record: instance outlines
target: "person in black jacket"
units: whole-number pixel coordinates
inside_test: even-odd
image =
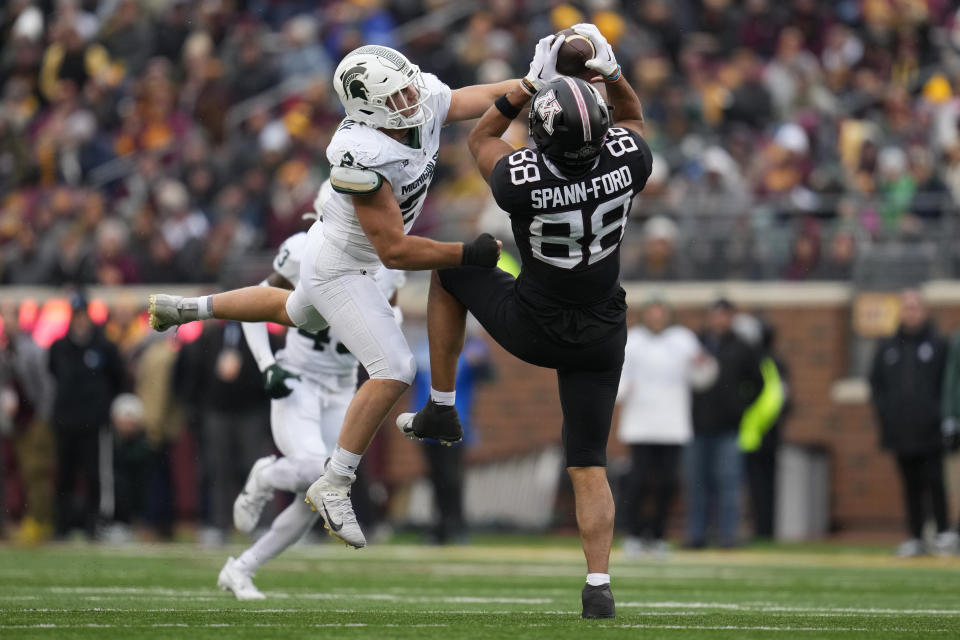
[[[67,334],[52,344],[49,353],[49,367],[55,382],[54,404],[52,422],[57,444],[58,471],[56,481],[57,506],[56,533],[61,538],[78,524],[91,539],[96,532],[100,503],[100,460],[101,434],[109,423],[109,409],[114,398],[123,390],[125,383],[124,366],[117,347],[105,337],[101,328],[94,324],[88,315],[86,298],[78,291],[71,300],[72,315]],[[75,498],[81,477],[85,490],[80,509],[75,509]]]
[[[206,324],[200,337],[181,351],[177,368],[184,373],[178,381],[179,393],[193,412],[192,421],[197,428],[203,465],[201,490],[206,502],[206,526],[201,532],[201,544],[213,547],[223,543],[233,523],[232,511],[234,499],[243,487],[247,473],[256,460],[272,452],[268,399],[263,390],[263,380],[258,366],[244,340],[240,323],[212,321]]]
[[[956,533],[949,531],[943,467],[943,442],[941,434],[941,402],[943,379],[948,352],[948,343],[939,333],[930,318],[921,295],[917,290],[906,290],[901,293],[900,325],[893,335],[880,341],[875,352],[870,377],[872,400],[880,429],[880,445],[895,456],[903,485],[909,537],[897,550],[899,555],[908,556],[921,555],[927,550],[922,536],[929,499],[938,533],[935,543],[936,550],[947,551],[956,545]]]
[[[740,500],[743,462],[738,445],[738,433],[744,411],[758,395],[763,385],[757,352],[733,332],[732,323],[735,309],[730,301],[720,298],[708,310],[707,329],[699,336],[704,349],[715,358],[719,366],[717,378],[712,387],[693,393],[693,419],[694,437],[686,452],[687,500],[687,547],[698,548],[706,546],[711,506],[717,515],[717,542],[724,547],[737,546],[740,521]]]

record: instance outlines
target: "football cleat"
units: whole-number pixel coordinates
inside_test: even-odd
[[[895,551],[896,555],[900,557],[916,557],[925,555],[927,551],[926,546],[923,540],[914,538],[911,538],[900,544]]]
[[[396,421],[397,426],[406,437],[415,440],[433,439],[444,445],[451,445],[462,440],[463,432],[455,406],[449,405],[438,405],[431,398],[422,409],[415,413],[404,413],[399,416]]]
[[[252,466],[243,489],[236,499],[233,506],[233,518],[235,527],[240,531],[248,534],[253,531],[260,518],[263,508],[272,498],[274,493],[273,489],[262,485],[259,481],[258,475],[267,467],[277,460],[275,454],[258,459]]]
[[[232,592],[238,600],[262,600],[266,598],[264,594],[256,588],[251,579],[251,575],[245,573],[236,567],[236,561],[233,557],[229,557],[218,576],[217,584],[222,590]]]
[[[161,294],[154,294],[149,296],[148,310],[150,327],[160,333],[172,327],[199,319],[198,305],[197,298],[184,298],[180,296]]]
[[[587,584],[582,591],[582,618],[587,619],[610,618],[615,618],[615,607],[613,595],[609,584],[594,586]]]
[[[316,481],[307,489],[305,501],[313,511],[319,512],[323,519],[325,527],[331,535],[341,539],[345,544],[357,548],[362,548],[366,546],[366,539],[357,521],[351,500],[349,488],[354,478],[342,476],[327,472]]]
[[[956,531],[944,531],[937,534],[934,539],[932,547],[934,552],[938,555],[948,555],[956,553],[958,549],[958,544],[960,544],[960,537]]]

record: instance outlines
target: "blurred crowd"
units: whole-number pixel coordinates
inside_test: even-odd
[[[453,87],[523,75],[536,39],[582,20],[594,21],[610,41],[644,104],[655,170],[637,203],[624,252],[625,277],[650,279],[723,278],[847,279],[856,276],[857,257],[876,243],[951,239],[960,183],[959,99],[954,95],[960,79],[960,13],[945,0],[637,0],[451,2],[446,0],[9,0],[0,11],[0,284],[211,282],[299,229],[328,170],[323,151],[341,112],[330,86],[331,70],[344,53],[366,42],[395,46]],[[456,151],[469,127],[450,127],[428,204],[417,229],[445,239],[468,237],[480,227],[494,231],[506,224],[469,158]],[[519,122],[509,134],[519,144],[526,136]]]

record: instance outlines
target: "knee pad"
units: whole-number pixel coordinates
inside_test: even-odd
[[[415,377],[417,369],[415,358],[408,348],[404,353],[387,353],[382,360],[371,368],[367,368],[370,379],[388,379],[401,381],[408,385],[411,385]]]
[[[288,296],[285,306],[287,314],[293,322],[298,328],[308,332],[315,333],[327,328],[328,324],[326,320],[308,300],[302,289],[298,287]]]

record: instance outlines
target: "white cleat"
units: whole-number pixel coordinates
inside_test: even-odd
[[[956,531],[944,531],[937,534],[933,542],[933,551],[938,555],[949,555],[957,553],[960,542],[960,537]]]
[[[349,488],[354,479],[327,472],[307,489],[305,502],[310,505],[312,510],[319,512],[324,521],[324,525],[330,534],[341,539],[345,544],[357,548],[362,548],[366,546],[366,539],[357,521],[351,500]]]
[[[235,527],[243,533],[249,534],[253,531],[259,520],[264,507],[273,497],[274,493],[273,489],[262,485],[259,481],[259,474],[277,460],[275,454],[258,459],[252,466],[243,489],[236,499],[233,506],[233,518]]]
[[[895,554],[900,557],[916,557],[926,555],[926,548],[923,540],[914,538],[911,538],[900,544],[895,551]]]
[[[154,294],[149,296],[148,311],[150,327],[159,332],[164,331],[172,327],[199,319],[198,306],[195,298],[186,299],[180,296],[161,294]]]
[[[264,594],[256,588],[251,579],[251,575],[245,573],[236,567],[236,561],[233,557],[229,557],[218,576],[217,584],[222,590],[232,592],[238,600],[262,600],[266,598]]]

